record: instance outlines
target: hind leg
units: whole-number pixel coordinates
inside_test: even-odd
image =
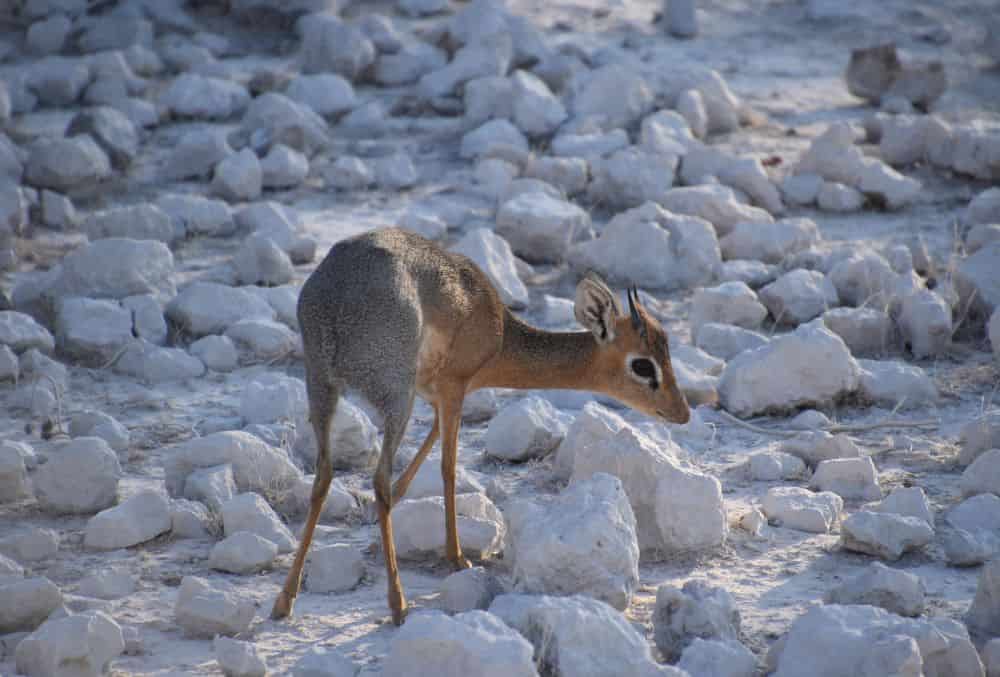
[[[398,626],[402,623],[406,615],[407,605],[400,580],[395,547],[391,517],[393,502],[392,469],[394,455],[403,437],[413,404],[412,392],[405,402],[398,405],[387,407],[383,412],[385,422],[382,452],[374,475],[374,486],[382,544],[387,576],[388,600],[394,624]]]
[[[465,390],[464,384],[453,384],[448,387],[440,386],[440,414],[442,433],[442,460],[441,469],[443,482],[446,519],[446,557],[456,570],[470,568],[471,564],[462,553],[457,530],[457,521],[455,491],[458,449],[458,440],[461,421],[462,406]]]
[[[310,417],[317,443],[317,453],[316,472],[310,502],[310,509],[296,554],[282,590],[275,601],[271,614],[272,619],[281,619],[290,615],[300,588],[302,571],[312,538],[332,480],[332,465],[329,446],[330,426],[339,398],[339,390],[330,383],[307,374],[307,387],[310,411]]]
[[[439,436],[439,422],[438,407],[434,405],[435,419],[429,434],[408,466],[392,486],[392,503],[393,507],[402,499],[419,468],[432,449]]]

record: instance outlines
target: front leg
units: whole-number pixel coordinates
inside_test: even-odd
[[[442,397],[440,409],[440,417],[442,433],[442,463],[441,467],[444,490],[444,498],[446,517],[446,556],[456,570],[466,569],[472,566],[462,553],[457,530],[457,520],[455,494],[459,431],[461,422],[461,414],[465,388],[456,388],[446,396]]]

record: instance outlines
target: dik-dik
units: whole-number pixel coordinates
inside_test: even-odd
[[[651,416],[678,424],[689,421],[689,408],[674,379],[666,335],[659,323],[642,308],[635,290],[628,293],[629,314],[624,314],[614,294],[596,274],[584,277],[576,289],[575,317],[587,331],[551,332],[533,328],[510,312],[485,274],[465,256],[443,250],[427,239],[394,228],[371,232],[337,243],[303,286],[297,310],[302,334],[310,417],[319,448],[310,510],[296,556],[272,611],[272,619],[289,616],[299,589],[303,565],[332,477],[329,428],[341,393],[350,387],[368,400],[384,417],[384,442],[374,475],[374,489],[388,581],[388,599],[396,625],[404,620],[406,604],[398,573],[391,513],[440,435],[442,442],[442,470],[446,516],[446,556],[457,570],[471,566],[462,553],[456,527],[455,478],[462,405],[466,394],[485,387],[589,390],[603,393]],[[432,405],[436,416],[431,430],[412,462],[393,485],[392,463],[418,394]]]

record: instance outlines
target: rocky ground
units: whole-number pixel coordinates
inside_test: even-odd
[[[1000,376],[1000,15],[991,0],[948,3],[805,0],[701,2],[693,18],[685,3],[499,0],[297,1],[27,0],[4,4],[0,42],[0,536],[0,674],[64,674],[529,675],[1000,675],[1000,620]],[[630,284],[668,331],[676,376],[694,410],[689,424],[665,425],[588,393],[489,391],[468,398],[460,441],[459,528],[465,552],[480,568],[448,576],[436,452],[393,514],[411,616],[401,629],[390,622],[369,471],[380,445],[378,417],[362,399],[342,400],[332,434],[338,469],[292,618],[269,620],[307,508],[316,451],[308,423],[295,305],[299,286],[335,241],[385,225],[400,225],[472,257],[521,316],[546,329],[574,329],[575,286],[585,271],[597,270],[621,296]],[[399,455],[400,471],[429,430],[434,412],[419,402]]]

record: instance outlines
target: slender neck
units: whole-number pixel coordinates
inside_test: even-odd
[[[532,327],[516,317],[509,310],[505,312],[502,347],[499,353],[484,366],[474,380],[474,387],[502,387],[524,389],[561,389],[590,390],[595,387],[592,367],[596,361],[598,345],[591,332],[549,332]]]

